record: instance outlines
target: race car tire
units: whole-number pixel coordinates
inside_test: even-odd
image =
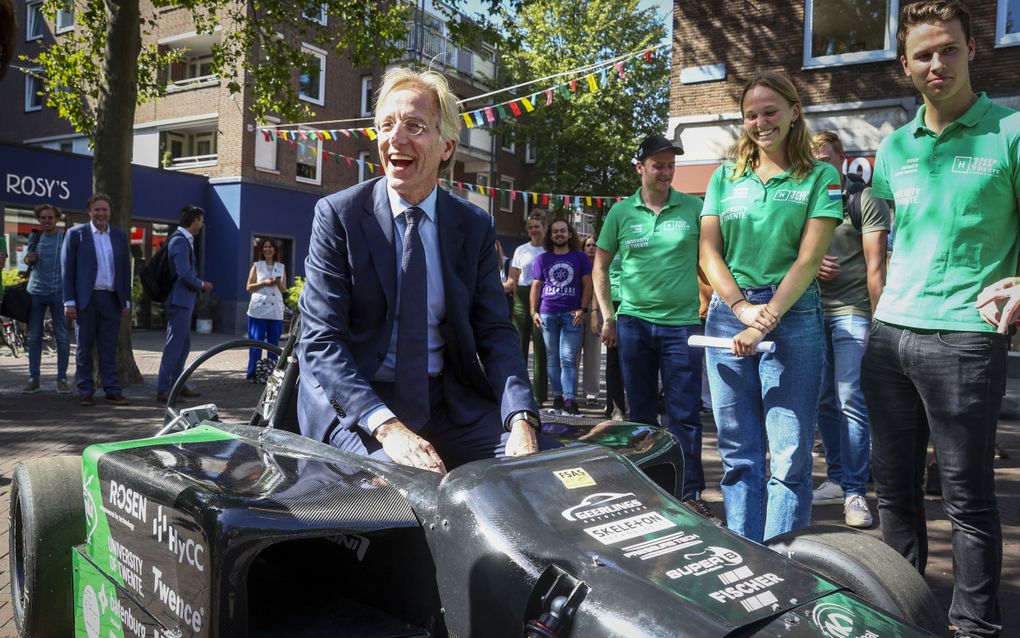
[[[834,525],[819,525],[805,528],[774,537],[765,543],[768,547],[806,566],[849,590],[858,597],[880,609],[907,620],[935,634],[943,632],[946,626],[946,616],[925,580],[914,567],[898,553],[884,543],[864,533]]]
[[[23,462],[16,467],[11,485],[9,555],[13,615],[17,629],[22,636],[41,637],[65,637],[74,635],[73,596],[72,547],[85,541],[85,517],[80,456],[61,456]]]

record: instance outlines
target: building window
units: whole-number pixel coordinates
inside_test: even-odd
[[[515,152],[515,144],[509,136],[510,135],[504,135],[500,137],[501,149],[509,153],[514,154]]]
[[[40,110],[42,106],[43,100],[41,93],[43,88],[41,79],[34,74],[41,73],[41,69],[36,68],[29,71],[25,76],[25,111],[27,112]]]
[[[256,130],[255,133],[256,138],[255,143],[255,168],[261,170],[273,172],[277,172],[277,143],[276,138],[272,136],[267,140],[265,134],[260,130]],[[267,118],[267,124],[275,124],[279,121],[274,118]]]
[[[511,192],[514,187],[514,179],[506,176],[501,176],[499,186],[500,190],[499,194],[500,210],[506,212],[512,212],[513,206],[513,201],[511,198]]]
[[[218,161],[217,146],[217,129],[196,131],[182,130],[166,130],[160,132],[160,148],[162,152],[162,164],[164,168],[186,168],[215,165]]]
[[[65,6],[58,10],[56,16],[56,33],[60,34],[65,32],[74,30],[75,24],[75,13],[73,3],[68,2]]]
[[[366,75],[361,77],[361,116],[366,117],[372,115],[372,105],[373,77],[370,75]]]
[[[996,32],[996,46],[1007,46],[1020,45],[1020,0],[998,0],[998,10]]]
[[[296,178],[297,182],[320,185],[321,183],[322,147],[322,140],[317,140],[313,143],[307,140],[297,143]]]
[[[488,189],[490,184],[489,173],[476,173],[476,183],[486,189],[486,196],[488,196]]]
[[[321,106],[324,102],[326,56],[324,51],[305,44],[302,48],[306,58],[306,64],[300,75],[299,84],[299,98]]]
[[[32,2],[27,5],[26,30],[26,40],[30,41],[38,39],[43,36],[45,28],[45,21],[42,12],[42,2]]]
[[[327,14],[325,5],[321,5],[317,7],[311,7],[302,12],[302,15],[307,19],[325,26],[327,23]]]
[[[896,59],[895,29],[900,0],[875,0],[867,2],[856,0],[806,0],[805,14],[804,67],[814,67],[871,62]]]
[[[537,146],[531,143],[527,143],[526,146],[525,158],[525,162],[529,164],[533,164],[537,162]]]
[[[360,151],[358,154],[358,183],[363,182],[371,178],[372,173],[368,169],[367,163],[369,162],[370,154],[368,151]]]

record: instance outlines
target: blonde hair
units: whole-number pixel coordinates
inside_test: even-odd
[[[811,140],[811,147],[812,151],[816,151],[820,147],[825,144],[829,144],[837,154],[844,155],[845,153],[844,147],[839,137],[835,132],[826,130],[814,134]]]
[[[390,94],[396,91],[411,88],[415,88],[432,93],[439,112],[439,132],[442,143],[451,140],[458,143],[461,126],[460,106],[445,77],[434,71],[415,71],[406,67],[395,67],[388,70],[384,75],[382,84],[377,95],[376,106],[384,102]],[[441,171],[452,163],[454,155],[451,153],[451,157],[440,164]],[[375,123],[377,127],[381,125],[378,109],[376,107]]]
[[[793,83],[780,73],[772,71],[764,71],[751,78],[746,84],[740,97],[741,113],[743,113],[743,102],[749,92],[757,86],[763,86],[776,92],[791,106],[797,106],[801,109],[800,117],[793,121],[786,142],[786,155],[792,165],[794,178],[803,179],[810,173],[814,165],[810,144],[810,134],[803,114],[803,110],[799,96]],[[736,166],[732,179],[738,179],[748,168],[752,169],[758,165],[760,149],[750,137],[745,127],[730,151],[736,162]]]

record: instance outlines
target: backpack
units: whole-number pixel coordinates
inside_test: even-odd
[[[843,199],[844,213],[850,217],[851,223],[854,229],[860,234],[862,225],[861,196],[862,192],[866,188],[866,184],[863,179],[855,173],[847,173],[845,176],[846,181]]]
[[[173,269],[169,253],[169,244],[173,236],[163,242],[157,251],[141,270],[139,276],[143,288],[152,301],[164,302],[169,295],[173,285],[177,278],[176,274]]]

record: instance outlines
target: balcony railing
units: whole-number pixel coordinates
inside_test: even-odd
[[[211,74],[192,78],[187,78],[170,82],[167,87],[167,92],[176,92],[200,88],[208,86],[215,86],[219,85],[220,77],[215,74]]]
[[[191,168],[203,166],[215,165],[218,160],[218,154],[214,153],[205,155],[185,156],[171,158],[170,165],[166,168],[174,169],[187,168]]]

